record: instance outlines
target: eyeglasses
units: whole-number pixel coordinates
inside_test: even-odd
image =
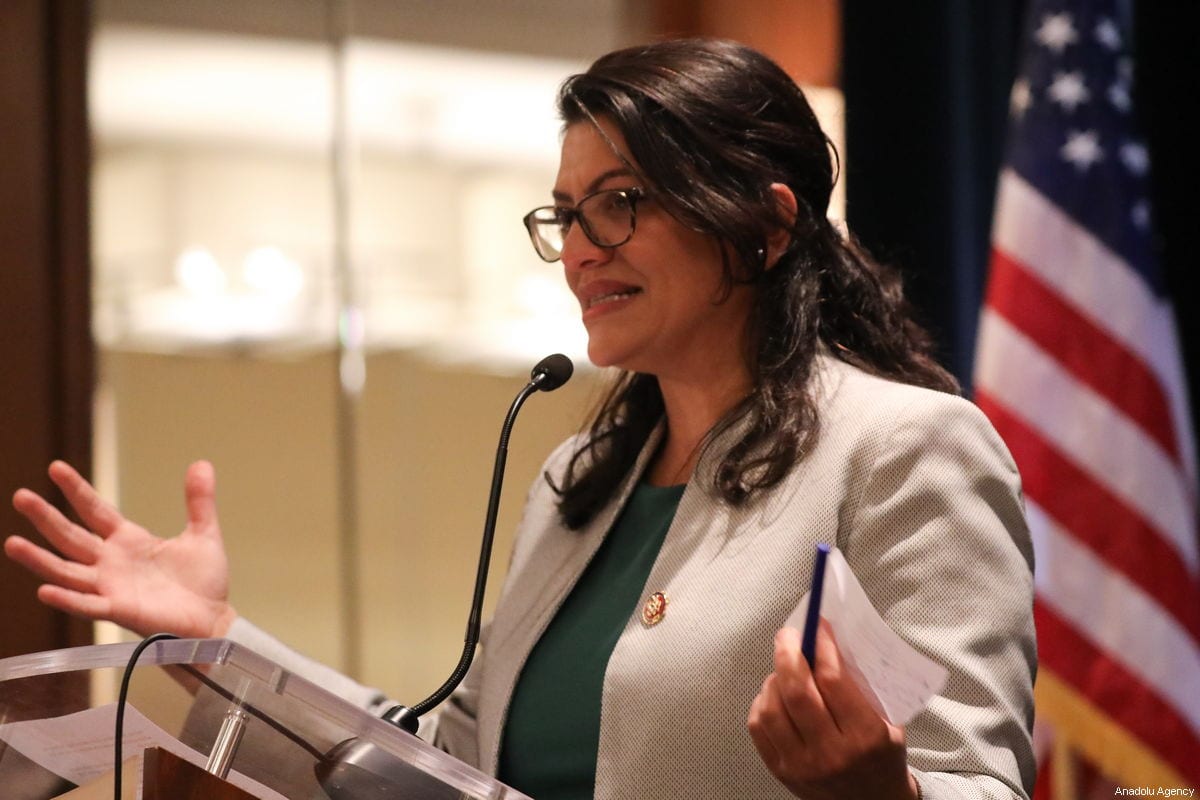
[[[540,257],[547,262],[557,262],[561,257],[565,239],[576,219],[585,235],[596,246],[609,248],[620,246],[632,237],[636,227],[636,204],[646,195],[642,189],[634,187],[626,189],[613,189],[597,191],[582,198],[574,208],[555,206],[539,207],[528,213],[523,220],[535,249]]]

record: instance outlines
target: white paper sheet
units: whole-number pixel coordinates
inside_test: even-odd
[[[0,725],[0,739],[29,759],[75,784],[83,784],[114,769],[113,754],[116,707],[115,703],[55,718],[23,721]],[[128,757],[150,747],[159,747],[203,768],[208,760],[205,756],[181,743],[131,706],[127,704],[123,724],[123,754]],[[263,800],[287,800],[283,795],[239,773],[231,771],[226,780]]]
[[[821,605],[821,615],[832,627],[842,657],[855,681],[874,708],[894,725],[903,726],[914,717],[944,685],[948,674],[945,668],[916,651],[894,632],[877,612],[840,551],[834,547],[828,556]],[[785,625],[803,631],[811,592],[805,594]]]

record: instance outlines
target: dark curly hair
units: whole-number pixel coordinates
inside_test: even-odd
[[[808,388],[814,360],[822,343],[831,355],[886,378],[954,393],[958,382],[934,360],[930,336],[912,320],[897,275],[833,228],[825,214],[836,177],[836,153],[799,87],[780,67],[759,52],[738,43],[708,39],[676,39],[616,51],[599,58],[585,73],[569,77],[559,90],[558,111],[566,126],[609,119],[623,134],[640,174],[666,209],[685,226],[716,237],[726,245],[725,281],[757,286],[748,360],[755,391],[723,417],[709,437],[743,418],[749,421],[739,439],[721,456],[714,487],[728,503],[741,504],[756,491],[774,486],[787,474],[818,434],[818,410]],[[601,402],[558,487],[560,514],[571,529],[583,527],[611,498],[664,413],[663,398],[654,375],[622,372]],[[781,228],[791,229],[791,244],[769,269],[762,258],[768,237]],[[778,205],[770,184],[783,183],[794,193],[799,208],[794,220]]]

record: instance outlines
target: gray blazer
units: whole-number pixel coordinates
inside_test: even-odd
[[[716,498],[711,481],[720,439],[707,451],[686,489],[644,591],[665,593],[670,601],[661,623],[647,627],[635,612],[612,654],[605,676],[595,794],[597,798],[791,798],[760,761],[745,727],[749,706],[772,667],[773,636],[808,589],[816,542],[834,543],[841,549],[879,612],[904,639],[951,671],[944,691],[907,726],[908,758],[926,798],[1027,798],[1034,782],[1032,684],[1036,663],[1032,611],[1032,548],[1024,520],[1017,468],[983,413],[961,398],[879,379],[834,359],[822,357],[814,381],[821,415],[819,440],[780,486],[735,509]],[[469,676],[439,716],[434,740],[449,752],[494,774],[508,703],[524,661],[605,536],[657,447],[657,434],[646,446],[617,496],[582,532],[567,531],[558,519],[553,491],[539,478],[531,489],[502,594]],[[575,444],[573,439],[560,446],[545,463],[551,476],[560,476]],[[239,621],[230,635],[258,648],[270,644],[248,624]],[[366,706],[379,702],[378,695],[347,686]],[[304,665],[285,658],[282,663],[305,675]]]

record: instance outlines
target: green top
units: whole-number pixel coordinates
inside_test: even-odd
[[[607,662],[631,615],[643,605],[646,580],[656,559],[683,492],[685,486],[655,487],[642,483],[637,486],[626,507],[527,659],[511,699],[499,760],[498,779],[538,800],[592,800],[599,740],[602,691]]]

